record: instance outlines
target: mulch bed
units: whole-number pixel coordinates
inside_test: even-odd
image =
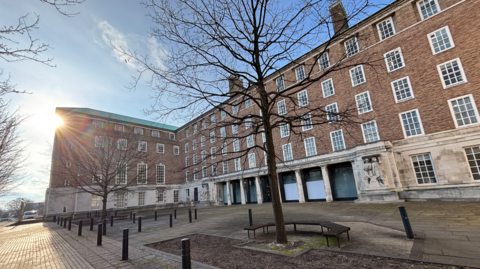
[[[313,249],[297,257],[290,257],[282,255],[267,253],[253,250],[241,249],[233,246],[246,242],[245,241],[215,236],[199,234],[189,236],[191,247],[191,256],[192,260],[221,268],[330,268],[334,269],[343,268],[399,268],[468,268],[466,267],[457,267],[449,265],[444,265],[390,258],[323,250]],[[162,251],[181,256],[181,238],[162,242],[153,243],[145,246]]]

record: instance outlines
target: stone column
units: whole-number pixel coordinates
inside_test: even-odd
[[[299,199],[299,203],[305,203],[305,199],[303,187],[300,170],[296,170],[295,173],[297,184],[298,195]]]
[[[263,202],[262,196],[262,192],[260,184],[260,177],[258,176],[255,177],[255,181],[257,196],[257,202],[258,204],[262,204]]]
[[[332,202],[333,200],[332,192],[331,187],[330,181],[327,169],[326,170],[326,166],[322,166],[321,168],[322,172],[322,176],[323,178],[325,191],[326,197],[326,201],[328,202]]]
[[[230,182],[228,181],[226,182],[227,194],[227,204],[230,206],[232,204],[231,199],[230,184]]]
[[[240,183],[241,197],[241,202],[243,205],[246,204],[245,188],[244,185],[244,179],[242,179],[244,178],[240,179]]]

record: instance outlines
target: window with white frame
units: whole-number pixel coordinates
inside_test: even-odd
[[[184,131],[186,131],[186,137],[189,137],[189,129],[188,128]]]
[[[147,184],[147,164],[143,163],[139,163],[138,165],[137,163],[137,184]]]
[[[195,135],[198,131],[198,129],[196,128],[198,128],[196,123],[194,126],[194,133]]]
[[[305,131],[313,129],[312,121],[310,112],[306,114],[302,116],[302,131]]]
[[[372,111],[373,110],[369,94],[369,92],[367,91],[356,95],[355,96],[355,97],[358,113],[361,114]]]
[[[431,33],[427,35],[432,51],[434,55],[452,48],[455,47],[448,25],[444,27]]]
[[[233,103],[232,106],[232,114],[237,114],[238,112],[238,107],[237,103]]]
[[[284,80],[283,76],[277,79],[276,80],[277,91],[279,92],[284,90],[285,88]]]
[[[246,97],[245,102],[245,108],[251,107],[252,103],[251,99],[248,97]]]
[[[215,124],[216,122],[215,114],[212,114],[210,117],[210,122],[211,124]]]
[[[426,19],[432,16],[440,11],[440,7],[438,4],[437,0],[422,0],[417,2],[417,6],[421,15],[422,19]]]
[[[262,134],[262,142],[265,143],[266,143],[266,135],[264,129],[261,134]]]
[[[377,24],[377,28],[380,39],[381,40],[383,40],[394,35],[396,33],[395,30],[393,23],[392,18],[390,17]]]
[[[268,157],[268,155],[266,151],[264,151],[264,155],[265,165],[267,165],[268,161],[267,155]]]
[[[197,181],[198,179],[198,169],[194,169],[193,176],[194,174],[194,181]]]
[[[125,126],[121,124],[115,124],[115,131],[122,132],[126,131],[125,130]]]
[[[96,195],[93,195],[92,193],[91,205],[91,209],[93,210],[100,209],[100,207],[101,197]]]
[[[405,67],[405,65],[403,57],[401,50],[401,48],[397,48],[384,54],[384,57],[388,71],[388,72],[392,72],[401,68]]]
[[[255,154],[253,153],[249,153],[248,156],[249,168],[252,169],[250,168],[255,168],[256,166]]]
[[[331,139],[332,147],[334,151],[337,151],[345,149],[345,146],[343,134],[343,130],[338,130],[330,133]]]
[[[375,120],[368,122],[361,124],[363,136],[364,138],[364,142],[367,143],[375,142],[380,140],[376,123],[376,121]]]
[[[75,149],[74,148],[74,146],[73,142],[68,142],[68,148],[71,150]]]
[[[202,178],[206,178],[208,175],[207,171],[207,167],[205,166],[203,166],[202,169]]]
[[[164,202],[164,196],[165,198],[164,193],[163,191],[162,191],[157,191],[157,202],[162,203]]]
[[[237,134],[238,132],[238,125],[234,124],[233,126],[232,124],[232,134]]]
[[[104,125],[104,122],[99,120],[92,120],[92,126],[95,128],[103,129]]]
[[[305,73],[304,66],[301,66],[295,69],[296,78],[297,82],[298,82],[305,79]]]
[[[315,139],[314,137],[309,137],[311,138],[306,138],[304,141],[306,155],[307,157],[317,155],[317,153]]]
[[[298,104],[301,108],[302,107],[308,105],[308,99],[307,90],[304,90],[298,93],[297,92]]]
[[[480,147],[478,146],[473,146],[475,147],[471,147],[465,148],[465,151],[472,175],[474,180],[480,180]]]
[[[138,151],[145,152],[147,152],[147,142],[143,141],[139,141],[138,144]]]
[[[204,149],[201,153],[202,162],[205,161],[206,157],[206,152]]]
[[[193,154],[193,159],[192,157],[193,161],[193,165],[196,165],[197,163],[197,154]]]
[[[156,167],[156,184],[165,184],[165,165],[161,164],[157,164]]]
[[[125,194],[122,192],[116,192],[116,207],[119,208],[123,208],[124,206],[124,202],[125,196],[124,198]]]
[[[246,139],[247,139],[247,147],[250,148],[254,146],[254,143],[253,134],[249,135],[248,135]]]
[[[402,125],[405,137],[409,137],[413,136],[422,135],[424,134],[423,129],[423,128],[418,110],[419,109],[415,109],[413,110],[401,113],[399,115]]]
[[[225,138],[226,136],[226,132],[225,127],[221,127],[220,130],[220,134],[221,138]]]
[[[169,133],[169,139],[171,140],[175,140],[175,134],[173,133]]]
[[[236,139],[233,141],[233,150],[234,152],[238,152],[240,150],[239,141],[240,140]]]
[[[157,153],[165,154],[164,153],[164,144],[157,143]]]
[[[319,63],[319,67],[320,71],[322,71],[330,66],[328,52],[324,52],[319,58],[318,63]]]
[[[235,171],[241,171],[241,158],[236,158],[235,160],[234,158],[235,167]]]
[[[190,172],[188,171],[186,171],[186,182],[189,182],[190,180]]]
[[[211,149],[211,159],[215,159],[216,157],[216,149],[217,148],[213,147]]]
[[[139,192],[138,195],[138,205],[140,206],[144,206],[145,204],[145,192]]]
[[[278,110],[278,114],[281,115],[285,115],[287,112],[285,102],[285,100],[282,100],[277,103]]]
[[[212,176],[216,176],[217,174],[217,163],[213,163],[215,164],[212,164]]]
[[[467,80],[464,73],[462,65],[459,58],[452,60],[441,64],[437,66],[438,71],[442,79],[442,82],[444,89],[463,83],[467,82]]]
[[[251,118],[246,118],[245,121],[245,125],[246,129],[247,129],[251,128],[252,122],[251,124],[252,120]]]
[[[197,145],[196,140],[193,140],[192,143],[192,149],[195,150],[197,149]]]
[[[351,78],[352,86],[356,86],[366,82],[363,67],[364,66],[360,65],[349,70],[349,71]]]
[[[205,145],[205,140],[206,142],[205,136],[202,136],[201,139],[201,147],[204,147]]]
[[[179,146],[173,146],[173,151],[174,155],[179,155]]]
[[[223,172],[223,174],[228,174],[228,161],[224,161],[222,164]]]
[[[288,144],[282,145],[284,160],[284,161],[288,161],[293,160],[293,157],[291,148],[291,144],[289,142]]]
[[[408,76],[392,82],[391,83],[391,84],[395,99],[396,103],[402,102],[414,98],[414,96],[410,81]]]
[[[221,152],[222,150],[222,155],[227,155],[227,143],[223,143],[222,145],[222,149]]]
[[[322,82],[321,85],[324,99],[330,96],[335,94],[333,83],[332,77]]]
[[[206,120],[204,119],[202,119],[201,126],[202,126],[202,130],[206,129]]]
[[[357,39],[355,36],[344,43],[347,56],[348,57],[352,56],[358,53],[359,52],[359,48]]]
[[[189,156],[185,157],[185,162],[187,168],[189,165],[189,157],[187,157]]]
[[[333,122],[339,120],[338,109],[337,103],[332,103],[334,104],[330,104],[325,107],[325,110],[327,114],[327,120]]]
[[[189,151],[189,143],[186,143],[185,146],[185,153],[188,153]]]
[[[134,130],[134,134],[139,135],[143,135],[143,128],[139,128],[135,127]]]
[[[94,146],[97,147],[105,147],[105,140],[103,136],[95,136]]]
[[[215,133],[213,130],[210,134],[210,143],[214,143],[215,141]]]
[[[455,124],[457,128],[463,126],[465,126],[478,123],[479,116],[478,111],[473,98],[473,95],[469,94],[470,95],[463,96],[448,100],[449,105]]]
[[[290,134],[289,125],[286,123],[282,123],[280,124],[280,128],[281,138],[282,138],[290,136]]]
[[[413,166],[415,174],[418,184],[424,184],[437,183],[437,180],[431,156],[428,152],[427,154],[423,154],[411,156]]]
[[[158,137],[160,137],[160,132],[158,131],[153,131],[152,129],[151,133],[152,137],[160,138]]]
[[[178,203],[179,201],[179,192],[180,191],[176,190],[173,192],[174,196],[173,194],[174,198],[174,203]]]
[[[223,110],[221,110],[221,120],[224,120],[226,117],[226,111],[224,109],[226,108],[223,108]]]
[[[93,176],[92,181],[92,183],[101,183],[102,181],[103,176],[100,174]]]
[[[117,169],[116,174],[117,172],[116,177],[115,184],[126,184],[127,182],[127,165],[122,163],[118,163],[116,167]]]

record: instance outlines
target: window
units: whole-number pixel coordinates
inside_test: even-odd
[[[222,151],[221,149],[222,152],[222,155],[227,155],[227,143],[223,143],[222,147]]]
[[[162,191],[157,191],[157,202],[162,203],[164,202],[164,192]]]
[[[226,131],[225,127],[221,127],[220,130],[220,134],[221,138],[225,138],[226,136]]]
[[[202,162],[205,161],[206,157],[206,152],[204,149],[201,153]]]
[[[255,154],[253,153],[249,153],[248,156],[249,166],[250,170],[251,168],[255,168],[256,166]]]
[[[345,149],[345,145],[343,136],[343,132],[342,130],[338,130],[330,133],[332,145],[333,150],[336,151],[342,150]]]
[[[322,82],[321,85],[323,93],[323,97],[326,98],[330,96],[335,94],[333,83],[333,81],[331,78],[327,80]]]
[[[287,112],[285,102],[285,100],[282,100],[277,103],[278,110],[278,114],[281,115],[285,115]]]
[[[366,82],[366,80],[364,74],[363,66],[361,65],[358,66],[353,68],[349,70],[351,78],[352,84],[352,86],[356,86]]]
[[[405,112],[399,114],[400,118],[403,128],[404,134],[406,138],[409,137],[419,135],[423,135],[423,129],[418,109],[417,109]]]
[[[160,136],[160,132],[158,131],[151,131],[151,133],[152,137],[156,137],[159,138]]]
[[[179,155],[179,146],[173,146],[173,151],[174,155]]]
[[[418,155],[412,156],[411,155],[414,170],[415,174],[418,184],[422,184],[437,183],[437,181],[433,164],[431,157],[429,153],[425,154]]]
[[[187,168],[189,165],[189,157],[187,157],[189,156],[185,157],[185,162]]]
[[[117,167],[116,182],[114,183],[119,184],[126,184],[127,182],[127,165],[125,164],[120,163],[116,165],[118,166]]]
[[[307,91],[305,90],[303,91],[302,91],[298,93],[297,92],[298,103],[300,107],[302,107],[308,105],[308,98]]]
[[[263,143],[266,143],[266,135],[264,129],[262,132],[262,139]]]
[[[410,82],[409,78],[408,76],[392,82],[391,81],[392,88],[394,95],[396,103],[402,102],[414,98],[414,96]]]
[[[193,172],[194,177],[194,181],[197,181],[198,179],[198,169],[194,169],[194,174]]]
[[[211,124],[215,124],[216,122],[215,114],[212,114],[210,117],[210,122]]]
[[[265,165],[269,164],[268,163],[268,159],[267,156],[268,156],[266,151],[264,151],[264,153]]]
[[[217,164],[215,163],[213,164],[212,165],[212,176],[216,176],[217,174]]]
[[[173,133],[169,133],[169,139],[171,140],[175,140],[175,134]]]
[[[238,112],[238,107],[236,103],[233,103],[232,106],[232,114],[237,114]]]
[[[215,159],[216,157],[216,149],[217,148],[213,147],[211,149],[211,159]]]
[[[202,130],[206,129],[206,121],[204,118],[201,123],[202,129]]]
[[[103,129],[104,123],[103,121],[97,120],[92,120],[92,125],[94,128],[98,128]]]
[[[325,110],[327,114],[327,120],[333,122],[339,120],[338,109],[337,103],[332,103],[334,104],[327,105],[325,108]]]
[[[124,126],[125,128],[125,126],[121,124],[115,124],[115,131],[122,132],[126,131],[125,130]]]
[[[98,175],[93,176],[92,181],[92,183],[102,183],[102,178],[104,177],[100,174]]]
[[[72,150],[74,149],[74,146],[73,142],[68,142],[68,148]]]
[[[480,180],[480,146],[476,146],[474,147],[465,148],[465,152],[467,156],[467,158],[471,171],[474,180]]]
[[[320,71],[321,71],[329,67],[330,66],[328,52],[325,52],[320,56],[318,61],[319,65],[319,67]]]
[[[472,94],[463,96],[448,100],[449,105],[455,124],[457,128],[463,126],[479,123],[478,122],[479,115]]]
[[[138,163],[140,164],[137,164],[137,184],[147,184],[147,164],[142,163]]]
[[[189,182],[190,178],[190,174],[189,171],[186,171],[186,182]]]
[[[359,52],[359,48],[358,44],[357,39],[358,38],[354,37],[344,43],[346,51],[347,57],[353,56],[354,55]]]
[[[193,165],[196,165],[197,163],[197,155],[195,154],[193,154],[193,159],[192,157],[193,161]]]
[[[196,150],[197,146],[196,140],[193,140],[192,143],[192,149],[195,150]]]
[[[207,172],[207,168],[208,167],[204,166],[202,168],[202,178],[206,178],[208,176]]]
[[[355,96],[355,97],[358,113],[361,114],[372,111],[373,110],[369,94],[369,92],[367,91],[356,95]]]
[[[105,140],[103,136],[95,136],[94,146],[97,147],[105,147]]]
[[[285,89],[284,79],[285,78],[281,77],[277,79],[276,80],[277,91],[279,92],[282,91]]]
[[[302,131],[305,131],[313,129],[311,117],[310,113],[308,113],[302,116]]]
[[[286,123],[282,123],[281,122],[280,127],[281,138],[288,137],[290,134],[289,125]]]
[[[134,134],[139,135],[143,135],[143,130],[144,129],[135,127],[134,130]]]
[[[380,140],[376,123],[376,121],[372,121],[364,123],[361,126],[364,139],[364,142],[367,143],[378,141]]]
[[[251,107],[252,103],[250,98],[248,97],[246,97],[245,104],[245,108]]]
[[[157,143],[157,153],[165,154],[164,153],[164,144]]]
[[[210,135],[210,143],[214,143],[215,141],[215,132],[211,132]]]
[[[147,152],[147,142],[143,141],[139,141],[138,144],[138,151],[145,152]]]
[[[238,125],[234,125],[236,124],[232,125],[232,134],[237,134],[238,132]]]
[[[204,147],[205,145],[205,139],[206,141],[205,136],[202,136],[201,139],[201,147]]]
[[[190,189],[185,189],[186,197],[188,198],[190,195]]]
[[[311,137],[304,140],[305,148],[306,155],[307,157],[317,155],[315,140],[315,138],[313,137]]]
[[[197,124],[196,124],[192,127],[194,127],[194,133],[195,135],[198,131],[197,127],[198,129]]]
[[[235,171],[241,171],[241,158],[237,158],[234,160],[235,166]]]
[[[221,111],[221,120],[224,120],[226,117],[226,111],[222,110]],[[223,109],[225,109],[224,107]]]
[[[186,143],[185,146],[185,153],[188,153],[189,151],[189,143]]]
[[[236,138],[233,142],[233,150],[234,152],[238,152],[240,147],[239,146],[239,140],[237,139]]]
[[[246,129],[252,128],[251,127],[252,124],[251,123],[252,119],[250,118],[246,118],[245,121],[245,125]]]
[[[101,197],[96,195],[92,195],[91,204],[91,208],[92,210],[99,209],[100,209],[100,207]]]
[[[124,193],[117,192],[116,195],[116,207],[119,208],[123,208],[124,206]]]
[[[157,164],[156,167],[156,184],[165,184],[165,165],[161,164]]]
[[[290,143],[288,144],[282,145],[284,160],[284,161],[288,161],[293,160],[293,157],[291,148],[291,144]]]
[[[145,205],[145,192],[139,192],[138,195],[138,205],[141,206]]]
[[[400,47],[396,49],[391,51],[384,54],[384,57],[388,71],[389,72],[391,72],[399,69],[403,67],[405,67],[405,65],[402,53]]]
[[[459,58],[456,59],[439,65],[438,64],[437,68],[441,77],[442,77],[442,82],[444,89],[463,83],[467,82],[466,78],[463,71],[463,67],[462,66]]]
[[[377,24],[378,33],[379,33],[380,40],[383,40],[395,34],[395,29],[392,20],[392,18],[389,18]]]
[[[228,161],[224,161],[223,164],[223,174],[227,174],[228,172]]]
[[[437,0],[422,0],[417,2],[417,5],[422,18],[422,19],[426,19],[431,16],[439,12],[440,8],[437,2]]]
[[[305,79],[305,73],[304,66],[302,66],[296,69],[295,70],[296,78],[297,82],[301,81]]]
[[[254,146],[254,141],[252,133],[251,135],[248,135],[247,138],[247,147],[250,148]]]
[[[172,193],[174,193],[174,203],[178,203],[179,199],[179,194],[178,196],[179,192],[180,191],[176,190]]]
[[[455,47],[453,40],[450,33],[448,25],[436,31],[431,33],[427,35],[432,51],[434,55],[452,48]]]
[[[186,137],[189,137],[189,129],[184,130],[186,131]]]

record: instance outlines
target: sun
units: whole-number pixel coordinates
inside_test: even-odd
[[[51,123],[55,128],[56,128],[62,125],[64,124],[62,123],[64,123],[62,118],[56,115],[52,118]]]

